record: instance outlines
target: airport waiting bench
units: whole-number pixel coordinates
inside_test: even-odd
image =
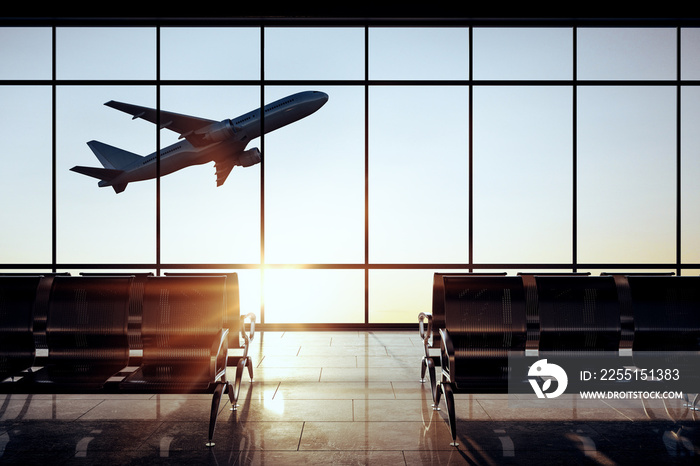
[[[530,385],[509,379],[514,362],[537,359],[568,358],[572,362],[593,358],[609,358],[605,361],[646,368],[645,363],[658,357],[668,358],[670,354],[697,354],[700,350],[700,277],[679,277],[670,275],[618,274],[591,276],[584,274],[524,274],[516,276],[499,276],[476,274],[442,274],[434,279],[438,285],[436,292],[443,301],[433,308],[442,314],[435,319],[428,313],[419,314],[419,328],[426,352],[421,363],[421,375],[423,379],[426,368],[434,369],[434,360],[428,353],[432,333],[437,327],[440,337],[440,381],[430,380],[435,410],[444,396],[453,444],[457,445],[454,393],[533,393]],[[676,359],[672,356],[667,360],[672,364],[686,364],[687,373],[697,371],[695,360]]]
[[[247,354],[249,340],[253,339],[255,315],[249,314],[233,320],[227,309],[238,309],[237,302],[227,307],[229,300],[237,301],[237,277],[222,275],[153,276],[149,274],[121,275],[19,275],[0,275],[0,393],[195,393],[212,394],[207,446],[213,446],[213,436],[222,394],[227,393],[234,410],[238,399],[242,369],[247,367],[252,380],[252,363]],[[237,326],[233,330],[243,338],[244,353],[238,364],[235,383],[229,382],[226,377],[230,330],[227,326]]]

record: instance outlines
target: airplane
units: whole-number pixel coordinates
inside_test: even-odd
[[[217,186],[223,185],[234,166],[248,167],[261,162],[262,158],[259,148],[245,149],[248,143],[261,135],[261,109],[259,108],[232,119],[218,121],[163,111],[160,112],[160,127],[169,129],[180,134],[179,141],[160,150],[160,176],[166,175],[189,166],[207,163],[213,161],[215,165]],[[104,168],[76,166],[69,170],[98,179],[98,187],[112,187],[117,194],[123,192],[128,183],[156,178],[158,153],[142,156],[94,140],[87,143]],[[282,98],[263,107],[264,132],[268,133],[308,116],[320,109],[328,101],[328,94],[318,91],[305,91]],[[157,111],[153,109],[111,100],[104,105],[132,115],[134,119],[140,118],[157,124]]]

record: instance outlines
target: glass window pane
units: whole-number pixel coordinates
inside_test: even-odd
[[[441,87],[375,87],[370,90],[369,171],[369,242],[370,262],[395,263],[467,263],[468,256],[468,87]]]
[[[468,29],[464,28],[370,28],[369,33],[369,79],[392,79],[397,80],[420,79],[469,79],[469,43]]]
[[[538,29],[526,28],[475,28],[473,34],[474,40],[473,53],[474,79],[571,79],[573,50],[571,29],[547,28]]]
[[[0,205],[0,215],[4,226],[0,231],[0,262],[11,263],[51,263],[52,257],[52,98],[51,88],[47,86],[33,87],[2,86],[0,92],[0,138],[3,142],[3,152],[0,156],[0,197],[4,200]]]
[[[219,188],[211,161],[172,173],[161,179],[160,238],[156,237],[156,180],[130,183],[123,193],[97,186],[98,180],[69,170],[76,165],[103,168],[86,143],[94,139],[142,156],[153,153],[156,145],[156,125],[103,105],[111,99],[155,108],[156,86],[56,86],[56,146],[57,264],[90,264],[125,269],[132,264],[211,264],[241,264],[241,312],[255,312],[260,322],[262,304],[268,323],[364,323],[365,269],[336,270],[344,264],[365,264],[365,181],[369,190],[369,264],[463,264],[469,260],[469,86],[371,86],[366,110],[364,85],[301,86],[305,80],[464,80],[469,78],[469,28],[459,27],[371,27],[366,39],[364,27],[265,27],[264,76],[261,71],[261,29],[256,27],[161,27],[160,74],[156,74],[156,27],[56,27],[56,71],[58,80],[250,80],[241,86],[161,86],[159,93],[162,109],[219,121],[259,108],[262,88],[248,84],[256,80],[296,80],[298,86],[264,86],[265,103],[313,87],[331,96],[319,112],[272,133],[247,145],[264,149],[265,164],[235,168]],[[474,80],[577,80],[577,167],[573,166],[572,87],[474,86],[473,167],[474,262],[510,264],[509,274],[517,273],[517,263],[569,263],[572,259],[573,173],[577,173],[577,259],[580,264],[674,263],[676,259],[676,42],[680,32],[681,79],[700,81],[700,28],[504,28],[473,28]],[[52,259],[52,86],[0,86],[0,134],[8,149],[0,159],[0,187],[6,200],[0,211],[9,226],[0,235],[2,264],[50,264]],[[687,264],[700,264],[700,150],[700,90],[684,81],[681,106],[681,260]],[[416,322],[418,313],[431,310],[433,270],[369,270],[369,323]],[[4,27],[0,29],[0,80],[50,80],[52,76],[52,27]],[[669,80],[669,86],[657,87],[588,85],[587,80]],[[274,264],[336,264],[328,268],[275,269]],[[365,179],[365,111],[368,115],[369,178]],[[161,148],[178,141],[178,133],[160,131]],[[573,34],[577,35],[575,77]]]
[[[625,87],[586,87],[578,89],[578,260],[583,263],[646,263],[675,261],[676,127],[675,88]]]
[[[154,28],[89,28],[58,28],[56,34],[57,56],[56,60],[57,78],[62,79],[95,79],[99,80],[128,79],[154,79],[156,75],[156,34]]]
[[[260,30],[256,28],[208,28],[191,27],[187,28],[161,28],[161,79],[260,79]]]
[[[700,79],[700,28],[683,28],[681,31],[681,78],[685,80],[695,80]]]
[[[572,258],[572,210],[573,200],[572,177],[572,92],[570,88],[526,87],[479,87],[474,90],[474,200],[474,259],[475,263],[570,262]]]
[[[266,135],[265,146],[265,262],[270,263],[363,263],[364,257],[364,88],[335,87],[319,89],[329,95],[328,101],[317,112]],[[267,102],[273,101],[308,88],[266,88]]]
[[[191,165],[161,178],[161,260],[165,263],[260,263],[260,164],[245,167],[237,166],[233,168],[223,184],[218,187],[215,165],[210,157],[200,165]],[[176,86],[161,88],[161,106],[163,110],[216,121],[235,118],[260,107],[260,96],[258,87],[198,86],[181,87]],[[161,133],[161,143],[164,153],[169,145],[184,143],[179,134],[165,128]],[[246,150],[260,146],[257,139],[248,143]]]
[[[51,79],[52,67],[52,32],[51,28],[13,27],[0,28],[0,69],[0,79]]]
[[[419,312],[432,312],[432,292],[433,276],[436,270],[397,270],[371,270],[369,276],[369,323],[417,323]]]
[[[676,79],[676,30],[669,28],[646,28],[642,29],[630,28],[579,28],[578,32],[577,49],[577,79],[593,80],[608,79],[615,80]]]
[[[700,205],[700,134],[697,130],[700,125],[700,87],[686,87],[682,89],[681,116],[682,125],[681,132],[682,137],[681,146],[681,226],[682,230],[681,260],[686,263],[700,263],[700,216],[697,209]],[[700,273],[696,270],[695,275]]]
[[[261,322],[261,280],[262,272],[257,269],[223,269],[218,268],[214,269],[169,269],[161,270],[161,274],[166,275],[171,273],[178,274],[201,274],[225,274],[234,272],[237,274],[239,289],[239,297],[240,315],[245,315],[249,313],[255,314],[256,318],[256,324]]]
[[[93,140],[139,155],[151,154],[155,147],[155,125],[103,105],[107,101],[114,100],[151,107],[155,107],[155,89],[151,87],[128,86],[124,87],[88,87],[69,86],[57,88],[57,259],[63,263],[154,263],[156,255],[155,216],[156,184],[153,180],[131,183],[118,195],[112,187],[98,187],[98,179],[71,171],[74,166],[104,168],[86,143]]]
[[[364,270],[326,270],[316,269],[294,270],[273,269],[264,271],[264,302],[266,323],[360,323],[364,321]]]
[[[360,28],[265,28],[265,79],[364,79],[364,30]]]

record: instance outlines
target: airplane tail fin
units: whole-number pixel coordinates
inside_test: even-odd
[[[87,144],[104,167],[106,169],[119,170],[134,162],[142,159],[144,157],[97,141],[90,141]]]
[[[131,164],[144,158],[136,154],[96,141],[91,141],[87,143],[104,168],[100,168],[81,166],[76,166],[70,169],[72,171],[101,180],[98,184],[101,187],[108,186],[112,186],[116,193],[124,191],[128,183],[124,183],[112,184],[113,181],[124,172],[124,168]]]

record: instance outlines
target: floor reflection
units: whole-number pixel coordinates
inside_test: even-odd
[[[206,447],[210,396],[152,395],[0,395],[0,464],[383,464],[413,465],[478,464],[489,465],[512,464],[700,464],[700,437],[696,413],[678,399],[670,403],[634,403],[612,406],[600,401],[583,403],[563,398],[546,411],[527,408],[527,404],[509,405],[507,397],[490,395],[456,395],[459,448],[450,447],[450,431],[445,419],[446,409],[434,410],[429,385],[419,383],[422,348],[417,332],[354,332],[258,332],[250,350],[255,364],[255,380],[251,383],[244,377],[237,410],[231,410],[230,402],[222,401],[212,449]]]

